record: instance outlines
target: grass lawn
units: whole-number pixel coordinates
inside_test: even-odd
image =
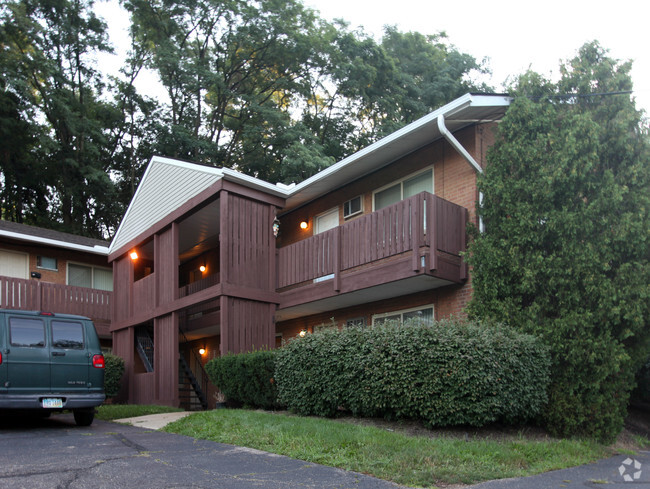
[[[311,462],[363,473],[412,487],[434,487],[460,483],[469,484],[493,479],[531,475],[592,462],[610,454],[607,448],[592,441],[515,436],[505,439],[490,437],[480,438],[412,436],[382,428],[352,424],[334,420],[246,410],[219,409],[190,415],[167,426],[164,431],[230,444],[254,448]]]
[[[123,405],[119,404],[108,404],[100,406],[97,410],[96,418],[103,420],[110,420],[157,414],[161,413],[182,411],[182,409],[165,406],[151,405],[137,405],[127,404]]]

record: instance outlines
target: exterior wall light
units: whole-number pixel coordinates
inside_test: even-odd
[[[300,331],[299,336],[301,337],[305,337],[307,332],[308,331],[304,329]]]
[[[308,227],[308,223],[307,221],[304,221],[300,222],[300,227],[302,230],[306,230]]]
[[[129,255],[132,260],[136,260],[138,259],[138,255],[136,251],[134,249]]]
[[[199,269],[202,273],[206,271],[206,267],[205,265],[201,265],[199,268]]]
[[[201,348],[198,350],[200,355],[202,355],[202,356],[206,354],[206,350],[205,348]]]

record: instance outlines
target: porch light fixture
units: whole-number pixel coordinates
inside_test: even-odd
[[[305,337],[307,333],[307,330],[304,329],[300,331],[299,336],[301,337]]]
[[[199,268],[199,269],[202,273],[206,271],[206,267],[205,265],[201,265]]]
[[[204,348],[200,348],[199,350],[199,354],[203,356],[204,354],[205,356],[206,350],[205,348]]]
[[[302,230],[306,230],[308,227],[308,223],[307,221],[304,221],[300,222],[300,227]]]
[[[136,251],[134,249],[131,253],[130,251],[130,255],[129,255],[132,260],[136,260],[138,259],[138,255]]]

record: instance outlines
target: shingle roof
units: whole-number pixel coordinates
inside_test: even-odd
[[[14,239],[35,242],[41,241],[47,244],[60,247],[77,249],[90,248],[86,251],[94,251],[103,254],[107,253],[107,249],[110,243],[107,241],[85,237],[63,232],[22,224],[4,220],[0,220],[0,237],[4,236]]]

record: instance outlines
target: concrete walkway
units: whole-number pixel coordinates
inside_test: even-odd
[[[149,415],[137,417],[125,418],[114,420],[114,422],[150,429],[157,430],[162,428],[168,424],[193,413],[184,411],[182,412],[177,412],[158,414]]]

